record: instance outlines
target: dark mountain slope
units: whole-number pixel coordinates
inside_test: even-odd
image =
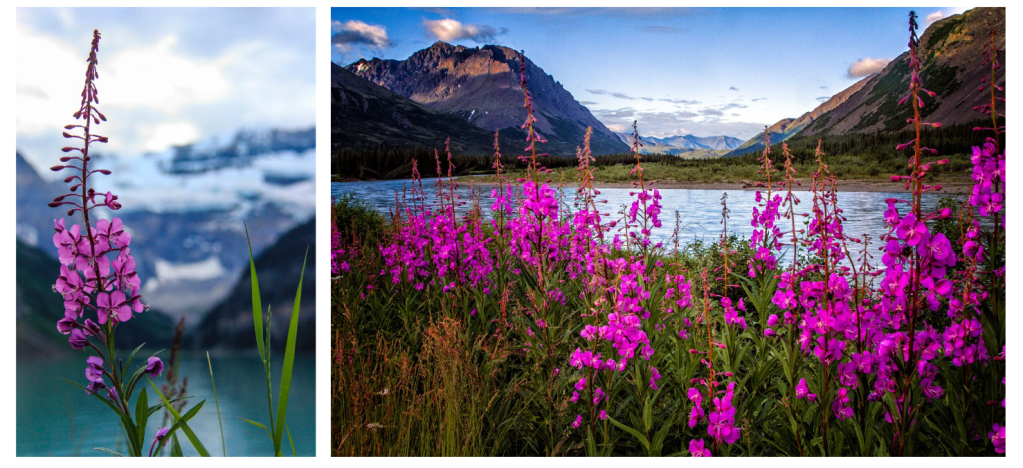
[[[998,48],[1005,48],[1005,8],[976,8],[959,15],[955,15],[935,22],[920,36],[922,68],[921,75],[923,87],[937,93],[935,99],[922,94],[925,104],[921,112],[927,121],[938,121],[945,125],[964,124],[984,117],[972,108],[986,102],[987,95],[976,91],[983,77],[990,73],[989,65],[982,66],[990,29],[997,31],[996,42]],[[838,135],[904,130],[912,126],[905,121],[912,113],[911,106],[898,106],[898,101],[907,94],[910,76],[908,50],[892,61],[880,72],[870,77],[861,90],[801,132],[805,136],[829,134]],[[1004,67],[997,74],[996,82],[1003,86],[1005,78]]]
[[[345,67],[350,71],[412,100],[438,110],[453,114],[478,127],[491,131],[498,129],[518,129],[526,119],[519,73],[520,53],[506,47],[489,45],[477,49],[437,42],[427,49],[420,50],[405,60],[361,60]],[[595,154],[625,152],[628,148],[568,92],[564,87],[526,58],[526,75],[537,119],[537,130],[550,142],[540,147],[542,151],[555,155],[573,155],[577,146],[581,145],[586,127],[592,127],[594,132],[590,145]],[[518,152],[524,143],[508,153]]]
[[[302,264],[308,246],[308,254],[302,291],[298,332],[297,349],[307,351],[315,349],[316,248],[315,241],[315,217],[283,235],[278,241],[255,258],[255,262],[264,317],[268,309],[272,312],[273,322],[271,326],[272,349],[283,351],[286,340],[289,322],[302,270]],[[250,270],[245,266],[230,294],[207,314],[198,326],[188,334],[192,344],[200,349],[207,349],[215,346],[236,349],[256,349],[252,311]]]

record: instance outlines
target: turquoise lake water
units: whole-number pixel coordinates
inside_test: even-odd
[[[72,357],[49,360],[20,360],[17,364],[17,456],[108,456],[94,447],[103,447],[124,453],[125,444],[122,426],[110,408],[78,388],[61,380],[66,379],[83,384],[87,383],[84,374],[86,354],[77,354]],[[226,444],[221,443],[221,435],[205,353],[184,353],[179,360],[178,376],[188,377],[188,395],[194,396],[184,411],[205,398],[206,404],[188,424],[212,456],[221,456],[225,445],[229,456],[273,456],[272,442],[266,432],[241,420],[245,418],[265,424],[269,423],[265,376],[261,362],[256,355],[211,356]],[[286,421],[299,456],[315,456],[315,360],[312,354],[296,355]],[[150,417],[147,432],[147,451],[157,430],[162,426],[162,411]],[[276,358],[271,368],[274,375],[273,392],[277,396],[282,358]],[[198,454],[181,433],[179,439],[185,454],[192,456]],[[155,404],[159,397],[149,388],[149,404]],[[291,451],[285,436],[283,449],[290,457]],[[153,381],[158,386],[165,382],[161,376]]]

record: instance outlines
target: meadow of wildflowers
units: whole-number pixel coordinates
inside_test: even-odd
[[[188,400],[186,380],[179,384],[174,376],[174,359],[183,329],[183,320],[177,328],[167,381],[162,390],[152,380],[164,374],[165,366],[157,352],[143,361],[134,360],[145,345],[140,345],[125,358],[119,357],[115,342],[119,325],[148,310],[140,295],[141,283],[131,251],[131,235],[120,219],[98,210],[105,209],[115,212],[122,207],[116,194],[97,192],[92,183],[98,175],[109,175],[111,171],[95,167],[90,151],[91,145],[108,142],[108,137],[97,135],[95,126],[108,119],[98,108],[98,52],[101,35],[97,29],[93,33],[80,105],[72,117],[84,123],[65,125],[63,136],[79,145],[62,148],[61,164],[50,167],[54,171],[70,171],[64,182],[70,185],[69,192],[54,199],[48,206],[68,210],[65,215],[82,221],[68,227],[64,218],[54,220],[53,240],[61,266],[52,290],[63,297],[65,314],[56,324],[57,331],[67,336],[71,349],[85,352],[85,385],[67,380],[110,408],[123,428],[124,454],[103,446],[94,449],[116,456],[160,456],[166,450],[171,457],[183,454],[177,438],[180,430],[200,456],[211,456],[188,423],[204,406],[205,400],[193,404],[187,412],[179,414]],[[275,414],[270,370],[269,321],[263,321],[256,273],[250,246],[250,258],[254,322],[259,354],[266,374],[270,427],[248,420],[268,433],[277,456],[283,455],[283,436],[290,435],[285,422],[295,351],[302,282],[300,278],[289,329]],[[159,428],[151,437],[146,434],[149,417],[166,410],[163,420],[171,425]],[[212,384],[214,371],[207,355]],[[147,392],[147,385],[155,394],[153,399]]]
[[[900,105],[911,106],[915,138],[897,147],[907,156],[908,174],[891,176],[906,195],[886,200],[883,235],[875,239],[847,234],[825,148],[818,143],[809,200],[792,195],[796,173],[787,144],[773,154],[766,131],[753,213],[731,213],[722,196],[722,235],[717,245],[680,246],[677,237],[659,243],[650,232],[680,215],[662,212],[660,190],[644,173],[635,123],[632,204],[615,214],[594,186],[588,135],[577,152],[578,187],[572,197],[558,197],[541,162],[543,138],[534,131],[533,103],[523,74],[527,172],[517,182],[506,179],[495,135],[494,183],[465,200],[455,196],[452,153],[435,151],[437,181],[423,180],[414,161],[412,179],[384,218],[349,197],[333,206],[331,247],[333,324],[332,455],[379,455],[985,456],[1005,454],[1005,207],[1004,90],[993,81],[1002,56],[992,36],[985,64],[992,72],[978,88],[991,102],[974,109],[990,117],[991,127],[977,128],[972,158],[973,193],[963,205],[923,211],[921,195],[942,189],[928,180],[929,171],[949,162],[927,146],[927,128],[941,125],[919,117],[935,94],[920,86],[916,14],[909,13],[910,84]],[[735,222],[752,224],[753,234],[741,240],[727,230]],[[468,214],[456,215],[456,206],[469,206]]]

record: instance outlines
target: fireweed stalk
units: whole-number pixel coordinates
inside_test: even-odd
[[[936,367],[929,362],[935,355],[930,345],[937,346],[940,342],[934,330],[924,322],[924,330],[917,331],[917,326],[923,318],[925,294],[931,308],[937,308],[938,298],[951,299],[951,282],[945,278],[947,268],[955,265],[956,255],[950,255],[951,245],[943,234],[931,235],[925,221],[942,217],[946,213],[922,213],[921,200],[924,192],[939,189],[925,184],[924,179],[932,163],[923,162],[923,154],[937,154],[935,150],[921,146],[921,130],[924,125],[937,126],[941,124],[921,121],[920,109],[924,105],[921,93],[934,97],[935,93],[922,88],[920,77],[919,45],[915,11],[909,15],[911,77],[909,94],[899,102],[904,105],[908,100],[913,110],[912,122],[916,136],[913,140],[898,146],[897,150],[912,149],[909,164],[910,176],[893,176],[893,180],[905,180],[906,188],[911,190],[911,200],[902,202],[910,204],[909,211],[902,217],[895,210],[893,224],[895,235],[888,235],[886,251],[892,259],[882,283],[891,313],[908,324],[908,333],[895,332],[888,336],[895,353],[883,355],[880,365],[891,377],[878,379],[883,383],[888,412],[897,429],[893,445],[893,452],[899,455],[904,453],[910,428],[923,402],[916,395],[916,387],[929,399],[939,397],[942,389],[933,382]],[[941,160],[936,164],[944,164],[948,160]],[[889,209],[896,208],[892,202]]]
[[[117,358],[115,338],[118,325],[147,310],[138,292],[141,284],[129,246],[132,239],[119,218],[92,220],[101,217],[96,210],[103,207],[115,212],[122,207],[113,193],[99,194],[90,185],[95,174],[110,175],[109,169],[90,169],[90,146],[95,143],[106,143],[108,138],[94,133],[93,126],[107,119],[96,107],[99,102],[96,84],[100,34],[97,29],[93,34],[80,106],[73,116],[76,120],[84,120],[84,124],[71,124],[64,127],[63,137],[80,141],[80,146],[63,147],[62,152],[71,154],[60,158],[61,164],[51,167],[53,171],[72,170],[73,174],[63,180],[71,185],[70,192],[55,198],[49,207],[69,206],[67,217],[80,213],[82,224],[66,227],[65,219],[55,220],[54,244],[61,264],[60,273],[53,288],[64,297],[65,317],[56,323],[58,331],[69,336],[69,346],[76,351],[91,351],[85,371],[89,385],[83,386],[72,382],[107,405],[119,418],[125,431],[129,456],[158,455],[170,431],[168,427],[160,428],[151,444],[147,444],[145,435],[147,419],[163,405],[148,406],[145,387],[140,390],[137,408],[129,409],[129,402],[141,377],[154,378],[162,374],[165,365],[155,354],[131,372],[131,365],[141,345],[125,360]],[[188,413],[192,415],[201,407],[201,403]]]
[[[778,240],[782,232],[774,223],[780,219],[779,210],[782,200],[780,196],[773,194],[773,187],[771,177],[772,173],[777,172],[770,157],[771,149],[770,134],[765,126],[763,139],[764,149],[760,157],[761,166],[757,174],[763,174],[766,179],[766,184],[757,183],[766,187],[766,198],[757,190],[755,196],[757,204],[753,209],[751,224],[754,230],[750,238],[750,246],[756,249],[756,253],[749,267],[748,275],[752,278],[756,277],[758,273],[775,269],[777,265],[777,260],[773,252],[779,248],[780,244]]]

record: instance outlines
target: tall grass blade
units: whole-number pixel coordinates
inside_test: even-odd
[[[219,408],[219,403],[217,395],[211,362],[208,351],[207,352],[207,359],[211,377],[211,383],[213,388],[215,399],[215,403],[217,411],[218,419],[218,423],[220,428],[220,432],[222,440],[223,456],[226,457],[226,445],[223,430],[221,415]]]
[[[258,285],[258,280],[251,247],[251,241],[247,229],[247,225],[245,225],[246,238],[250,259],[250,273],[252,296],[252,304],[256,338],[258,348],[261,359],[266,360],[267,358],[264,350],[263,339],[263,324],[261,306],[261,300]]]
[[[293,453],[293,457],[297,457],[297,452],[294,445],[290,432],[290,430],[286,424],[285,423],[285,427],[286,433],[288,437],[289,443]]]
[[[280,385],[278,404],[274,446],[276,456],[281,456],[281,449],[284,426],[291,380],[294,364],[294,359],[300,310],[301,293],[306,263],[308,256],[308,247],[307,247],[297,292],[290,321]]]

